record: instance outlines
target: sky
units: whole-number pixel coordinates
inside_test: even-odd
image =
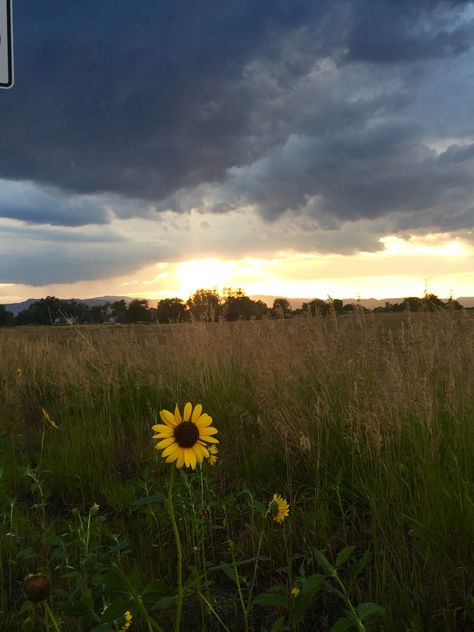
[[[197,288],[242,287],[247,293],[311,298],[398,297],[434,292],[442,297],[474,295],[474,3],[460,0],[196,0],[190,3],[168,0],[14,0],[15,86],[0,93],[0,304],[49,295],[81,298],[106,295],[186,298]]]

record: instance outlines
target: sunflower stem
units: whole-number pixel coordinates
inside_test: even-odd
[[[53,626],[54,631],[57,632],[61,632],[57,621],[47,601],[44,601],[44,607],[46,615],[46,619],[48,619],[48,616]]]
[[[207,599],[211,599],[210,598],[208,587],[207,567],[206,562],[205,532],[203,524],[201,524],[200,527],[201,552],[202,556],[202,562],[204,581],[204,590],[206,594]],[[199,467],[200,481],[201,503],[201,510],[203,513],[203,523],[206,520],[205,506],[204,484],[203,475],[203,468],[201,463]]]
[[[174,499],[173,492],[175,476],[175,469],[172,465],[170,476],[168,492],[168,508],[171,522],[175,539],[177,554],[177,581],[178,587],[176,613],[174,631],[178,632],[180,631],[183,600],[183,589],[182,568],[183,562],[182,549],[182,545],[174,511]]]

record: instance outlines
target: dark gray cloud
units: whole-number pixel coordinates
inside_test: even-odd
[[[432,1],[396,2],[381,1],[337,2],[292,0],[235,2],[201,1],[190,6],[168,0],[116,0],[113,4],[91,0],[65,2],[61,0],[17,0],[15,14],[16,69],[17,87],[0,101],[2,141],[0,152],[0,177],[35,180],[83,193],[111,192],[159,200],[178,189],[222,178],[228,168],[245,164],[262,156],[277,143],[283,142],[300,127],[327,132],[333,125],[346,125],[351,116],[365,115],[340,106],[335,113],[311,101],[295,104],[290,97],[297,84],[312,71],[317,60],[331,57],[341,63],[357,60],[384,62],[409,61],[457,54],[467,49],[472,35],[472,22],[458,22],[460,11],[469,3]],[[258,69],[270,70],[270,78],[258,74]]]
[[[463,0],[443,1],[423,0],[415,2],[408,0],[363,0],[351,3],[351,25],[348,33],[346,57],[353,60],[388,64],[446,57],[459,54],[471,48],[474,31],[472,22],[466,23],[463,19],[463,12],[470,3]]]
[[[29,223],[71,226],[77,226],[89,224],[104,224],[109,222],[109,216],[105,200],[91,195],[80,195],[73,192],[66,192],[56,187],[38,185],[34,182],[24,181],[0,180],[0,217],[23,221]]]
[[[291,221],[297,226],[290,239],[293,248],[329,247],[341,251],[377,248],[377,238],[390,230],[463,230],[473,227],[473,195],[472,184],[474,125],[471,118],[474,105],[474,3],[457,0],[246,0],[201,0],[190,4],[161,0],[116,0],[112,3],[93,0],[15,0],[16,85],[12,91],[0,93],[0,216],[30,224],[76,227],[94,224],[103,227],[105,243],[111,234],[106,226],[118,218],[147,218],[151,231],[164,232],[160,219],[169,208],[182,216],[193,210],[221,215],[243,207],[268,222],[274,248],[283,243]],[[176,258],[187,254],[150,243],[93,245],[96,234],[89,230],[91,242],[71,252],[57,248],[52,256],[48,238],[42,250],[30,230],[24,237],[35,244],[27,261],[24,249],[2,277],[36,281],[93,278],[136,267],[165,256]],[[263,241],[236,229],[220,241],[234,251],[248,243],[263,249]],[[368,223],[360,230],[347,230],[348,222]],[[53,257],[62,262],[59,270],[54,269]],[[217,250],[219,238],[213,235],[211,242]]]
[[[38,286],[56,283],[71,283],[85,279],[90,280],[106,277],[122,275],[151,263],[159,256],[169,256],[170,252],[165,247],[160,251],[156,246],[144,241],[137,243],[123,241],[119,243],[106,237],[102,239],[93,238],[87,242],[70,238],[59,242],[54,235],[45,234],[40,241],[37,235],[22,235],[16,239],[10,231],[3,231],[0,227],[0,240],[2,244],[0,251],[0,283],[28,284]]]

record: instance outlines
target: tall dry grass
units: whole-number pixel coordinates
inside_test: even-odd
[[[275,321],[123,327],[33,328],[0,330],[0,441],[7,493],[21,499],[22,487],[18,466],[37,463],[43,422],[40,410],[43,406],[61,426],[57,433],[48,433],[44,457],[50,476],[49,512],[57,519],[68,506],[96,501],[111,510],[120,528],[130,528],[123,517],[136,492],[133,483],[147,467],[156,470],[156,456],[150,443],[150,428],[161,408],[188,401],[202,401],[219,428],[221,442],[220,467],[215,482],[217,493],[229,496],[247,486],[263,492],[283,491],[299,513],[293,524],[290,546],[296,551],[313,544],[334,552],[347,543],[372,551],[374,558],[362,585],[354,588],[367,601],[374,600],[387,607],[386,630],[468,630],[472,614],[474,515],[474,318],[469,313],[453,314],[443,312],[386,316],[362,315],[338,318],[311,318]],[[134,535],[144,566],[152,566],[145,540]]]

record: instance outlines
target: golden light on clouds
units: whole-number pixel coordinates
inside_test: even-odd
[[[415,295],[421,296],[425,289],[442,297],[455,296],[474,296],[474,248],[469,242],[435,235],[405,239],[395,236],[386,236],[381,241],[385,249],[375,252],[363,252],[352,255],[280,252],[271,257],[247,257],[239,259],[226,259],[215,257],[205,257],[175,262],[161,262],[144,268],[126,276],[99,280],[46,286],[38,288],[8,284],[0,285],[0,303],[20,301],[26,298],[50,295],[80,298],[108,295],[114,295],[146,298],[151,300],[177,296],[186,299],[198,288],[214,288],[221,292],[224,287],[241,288],[249,295],[285,296],[289,298],[325,298],[329,295],[335,298],[394,298]]]

